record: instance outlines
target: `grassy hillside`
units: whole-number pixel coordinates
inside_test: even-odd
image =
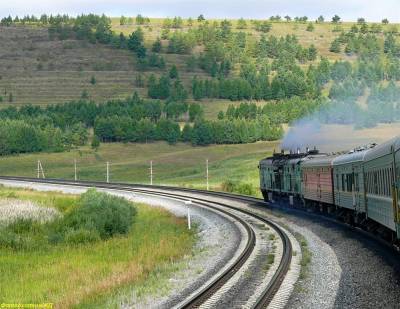
[[[62,41],[49,39],[47,28],[33,25],[20,25],[8,27],[0,27],[0,94],[3,99],[2,106],[13,105],[19,105],[29,103],[42,105],[79,99],[83,91],[87,92],[90,99],[100,102],[110,99],[123,98],[136,91],[145,98],[148,92],[145,87],[138,87],[135,81],[138,74],[142,74],[144,80],[152,73],[159,75],[165,71],[152,68],[140,72],[136,63],[136,58],[130,51],[113,49],[104,45],[70,39]],[[318,49],[319,55],[326,56],[331,60],[343,59],[352,60],[343,53],[333,53],[329,51],[330,43],[341,33],[334,30],[336,26],[328,22],[321,24],[314,23],[314,31],[306,31],[307,23],[281,22],[272,22],[272,28],[268,35],[284,36],[288,34],[295,34],[298,38],[301,45],[308,46],[313,43]],[[185,63],[190,55],[169,54],[164,51],[160,54],[164,57],[167,71],[173,64],[178,67],[181,79],[188,89],[194,75],[201,77],[209,76],[205,72],[197,68],[191,72],[187,72]],[[149,24],[142,26],[146,47],[150,49],[156,38],[161,36],[164,19],[151,19]],[[214,118],[217,110],[225,109],[229,101],[217,100],[205,100],[203,103],[207,117]],[[117,33],[122,32],[127,36],[138,27],[135,23],[131,25],[120,25],[119,18],[112,18],[112,30]],[[249,33],[255,38],[259,38],[261,34],[253,29],[251,22],[247,21],[248,29],[240,30],[236,29],[237,21],[233,19],[232,24],[233,31],[243,31]],[[353,23],[344,23],[339,26],[341,30],[348,30]],[[184,19],[183,26],[179,31],[188,31],[190,27]],[[203,47],[196,47],[193,51],[194,55],[200,53]],[[383,31],[394,25],[383,25]],[[93,75],[96,80],[96,85],[90,82]],[[194,21],[192,27],[198,27],[198,22]],[[163,40],[163,46],[167,46],[167,41]],[[234,67],[233,74],[238,70]]]
[[[258,161],[271,153],[278,148],[278,144],[274,142],[262,142],[244,145],[223,145],[204,147],[194,147],[184,144],[172,146],[162,142],[145,144],[125,144],[117,143],[101,145],[100,149],[96,152],[88,147],[69,152],[46,154],[33,154],[5,157],[0,160],[1,175],[11,175],[36,177],[37,160],[41,160],[46,177],[52,177],[74,179],[74,159],[77,159],[78,171],[78,177],[82,180],[93,180],[106,181],[106,162],[110,160],[111,181],[138,183],[150,183],[150,161],[153,160],[154,178],[154,184],[166,184],[204,188],[206,184],[205,171],[207,157],[209,161],[210,184],[213,189],[220,189],[223,182],[230,180],[252,184],[254,188],[258,188]]]
[[[296,35],[302,45],[307,46],[314,44],[317,48],[321,56],[325,56],[332,60],[341,59],[349,59],[343,54],[338,54],[330,52],[329,49],[332,40],[338,36],[340,32],[333,31],[337,26],[329,22],[323,23],[321,24],[313,23],[315,29],[311,32],[306,30],[308,23],[285,22],[271,22],[272,27],[268,34],[277,36]],[[145,27],[141,26],[145,33],[145,39],[148,47],[159,37],[161,37],[163,27],[164,19],[158,18],[152,18],[148,24]],[[112,27],[114,31],[123,33],[126,35],[137,29],[138,25],[134,24],[130,25],[120,25],[120,18],[112,18]],[[232,29],[235,31],[243,31],[259,39],[262,33],[254,30],[250,20],[246,20],[247,25],[247,29],[237,29],[238,20],[229,20],[232,24]],[[196,27],[200,25],[195,19],[192,27],[188,26],[186,20],[181,30],[187,31],[191,28]],[[347,22],[340,25],[340,30],[348,31],[354,23]],[[209,20],[210,23],[217,22],[219,23],[223,20]],[[393,24],[384,26],[383,29],[393,26]]]

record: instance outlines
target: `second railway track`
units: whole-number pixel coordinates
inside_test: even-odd
[[[93,182],[77,182],[55,179],[38,179],[19,177],[0,177],[0,179],[12,181],[37,183],[81,187],[92,187],[157,196],[185,200],[189,199],[199,206],[210,208],[227,216],[233,217],[239,223],[244,227],[247,235],[247,241],[244,249],[230,266],[210,282],[200,288],[187,299],[179,304],[177,307],[182,308],[198,308],[210,301],[213,296],[217,295],[230,280],[241,271],[245,264],[249,262],[249,258],[252,254],[257,241],[259,241],[253,227],[239,214],[266,225],[273,229],[278,236],[282,246],[282,252],[279,263],[275,271],[268,281],[251,303],[249,307],[256,308],[267,308],[279,291],[290,268],[292,259],[293,251],[291,241],[284,229],[272,221],[251,211],[233,206],[229,201],[239,201],[243,202],[247,199],[236,195],[219,194],[215,191],[210,195],[203,191],[190,190],[190,191],[185,190],[179,191],[179,188],[158,187],[136,186],[136,185]],[[210,196],[220,197],[224,202],[214,200],[210,201]],[[280,304],[282,303],[279,299],[275,303]]]

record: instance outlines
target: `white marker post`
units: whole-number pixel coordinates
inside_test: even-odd
[[[37,177],[39,180],[40,176],[40,162],[38,159],[37,164]]]
[[[206,160],[206,182],[207,192],[209,189],[209,162],[207,158]]]
[[[107,160],[106,169],[106,182],[109,183],[109,163]]]
[[[186,201],[185,200],[185,204],[187,207],[187,212],[188,226],[189,231],[191,228],[191,223],[190,210],[190,206],[192,203],[192,201],[190,200]]]

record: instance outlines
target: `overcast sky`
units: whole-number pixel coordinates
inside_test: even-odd
[[[100,0],[0,0],[0,16],[33,14],[38,15],[42,13],[66,13],[70,15],[76,15],[82,13],[104,13],[110,16],[134,16],[139,13],[151,17],[171,17],[175,16],[190,17],[195,17],[202,13],[209,18],[267,18],[273,15],[307,16],[312,19],[322,15],[329,19],[335,14],[341,16],[342,20],[353,21],[362,16],[369,21],[381,21],[383,17],[395,22],[400,22],[400,0],[382,0],[378,1],[358,0],[116,0],[110,1]]]

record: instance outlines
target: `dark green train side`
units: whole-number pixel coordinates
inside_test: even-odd
[[[259,164],[260,176],[260,189],[266,202],[285,201],[294,206],[313,208],[321,211],[334,213],[345,221],[383,235],[386,238],[399,243],[400,237],[400,196],[399,192],[400,182],[400,136],[378,146],[374,144],[354,150],[348,153],[340,155],[334,155],[320,154],[316,151],[302,153],[288,154],[283,152],[261,160]]]

